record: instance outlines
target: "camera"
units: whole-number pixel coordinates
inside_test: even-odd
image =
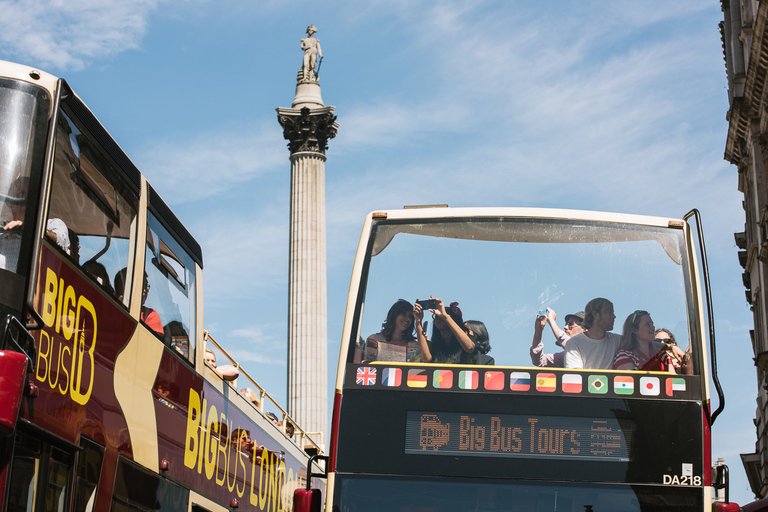
[[[417,300],[415,304],[419,304],[422,308],[422,310],[436,309],[437,307],[437,300],[435,299],[430,299],[426,300]]]

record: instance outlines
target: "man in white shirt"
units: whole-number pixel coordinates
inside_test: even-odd
[[[568,340],[565,352],[565,368],[600,369],[612,369],[614,358],[621,341],[621,336],[610,331],[614,326],[615,317],[613,304],[605,298],[595,298],[588,303],[585,308],[585,317],[583,325],[587,331],[577,335]]]

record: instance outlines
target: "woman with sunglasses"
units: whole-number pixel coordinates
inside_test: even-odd
[[[621,343],[614,359],[614,370],[633,370],[675,372],[670,355],[665,349],[666,345],[655,342],[655,328],[649,312],[641,310],[637,310],[628,316],[624,323]]]

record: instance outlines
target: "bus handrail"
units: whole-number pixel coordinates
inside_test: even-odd
[[[710,425],[714,424],[717,417],[724,409],[725,405],[725,397],[717,373],[717,365],[715,335],[714,318],[709,275],[703,231],[700,213],[695,207],[683,217],[686,223],[691,216],[695,216],[700,251],[702,263],[702,276],[705,289],[705,295],[709,327],[711,361],[712,371],[712,377],[718,397],[719,403],[717,408],[710,416]]]
[[[318,454],[322,454],[323,432],[309,432],[300,427],[297,423],[262,386],[257,383],[250,375],[213,337],[208,330],[204,330],[203,335],[204,344],[210,343],[218,349],[221,353],[240,373],[259,393],[259,405],[258,407],[249,400],[247,400],[259,413],[265,416],[264,407],[264,401],[265,397],[282,415],[281,421],[281,425],[273,425],[277,428],[295,445],[303,450],[312,449],[316,450]],[[294,436],[288,436],[285,430],[288,421],[294,426],[295,430]],[[319,443],[314,440],[313,437],[318,438]]]

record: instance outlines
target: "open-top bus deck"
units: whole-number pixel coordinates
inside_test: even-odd
[[[198,243],[65,81],[29,67],[0,61],[0,317],[3,327],[0,355],[0,507],[6,511],[176,510],[290,510],[293,489],[304,484],[310,453],[320,450],[316,438],[303,431],[242,368],[234,381],[238,366],[203,328],[203,256]],[[206,347],[219,353],[218,370],[206,361]],[[250,386],[256,394],[247,400],[238,390]],[[264,414],[270,410],[278,415],[279,425]]]

